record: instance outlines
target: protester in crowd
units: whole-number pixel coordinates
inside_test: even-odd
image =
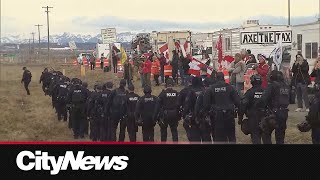
[[[299,112],[301,112],[303,109],[303,102],[301,101],[304,101],[307,113],[308,111],[309,113],[309,100],[307,92],[307,86],[312,83],[311,82],[309,74],[309,65],[306,59],[305,60],[301,54],[297,54],[296,56],[296,60],[292,67],[292,71],[293,75],[291,82],[291,85],[295,88],[297,97],[298,104],[298,108],[294,111]]]
[[[266,61],[266,56],[262,54],[260,54],[259,57],[259,65],[255,66],[253,69],[257,71],[257,73],[261,76],[262,82],[261,88],[266,89],[268,85],[268,75],[270,67],[269,66]]]
[[[143,66],[143,78],[145,82],[145,85],[151,87],[151,75],[152,61],[151,63],[150,59],[145,58]]]
[[[229,73],[231,73],[231,83],[240,95],[242,95],[242,91],[244,88],[244,72],[246,67],[244,62],[241,58],[241,54],[239,53],[238,52],[235,56],[235,60],[230,64]]]
[[[320,84],[320,56],[319,58],[318,56],[317,61],[315,61],[313,70],[311,74],[310,75],[310,76],[315,78],[315,84],[318,85]]]
[[[160,62],[160,71],[161,83],[164,83],[164,78],[165,80],[164,73],[164,66],[167,65],[167,61],[164,55],[164,53],[161,53],[160,56],[159,60]]]
[[[174,50],[172,51],[173,55],[171,64],[172,68],[172,78],[175,83],[177,83],[177,78],[178,74],[179,64],[180,59],[178,53],[177,54],[176,50]]]

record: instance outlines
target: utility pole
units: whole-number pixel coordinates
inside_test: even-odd
[[[1,30],[2,32],[2,25],[1,27],[2,22],[1,24],[2,20],[2,4],[1,0],[0,1],[0,48],[2,45],[2,39],[1,39],[2,37],[1,32],[2,34]]]
[[[47,6],[45,7],[41,7],[46,9],[46,11],[45,11],[47,14],[47,21],[48,35],[48,63],[50,59],[50,42],[49,38],[50,34],[49,23],[49,11],[50,13],[49,8],[54,8],[52,7]]]
[[[290,0],[288,0],[288,23],[289,27],[291,24],[290,20],[291,22],[291,16],[290,12],[291,14],[290,10],[291,10]]]
[[[32,33],[31,32],[33,41],[32,48],[32,53],[34,53],[34,48],[35,50],[34,45],[34,37],[35,33],[33,32]]]
[[[41,40],[40,33],[40,26],[44,26],[43,25],[37,24],[38,25],[34,25],[38,27],[38,32],[39,40],[39,52],[37,53],[40,53],[41,44],[40,43],[41,43],[40,40]]]

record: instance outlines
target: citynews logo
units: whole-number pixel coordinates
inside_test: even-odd
[[[24,171],[29,171],[34,169],[38,171],[44,170],[49,171],[51,175],[56,175],[62,170],[67,170],[69,165],[71,165],[72,170],[81,170],[85,171],[90,170],[94,168],[94,170],[109,170],[114,169],[112,170],[120,171],[126,169],[128,165],[129,158],[126,156],[111,156],[113,157],[107,156],[102,157],[100,156],[84,156],[84,151],[79,151],[75,157],[73,151],[67,151],[64,156],[59,156],[56,160],[56,156],[49,156],[47,152],[35,151],[35,153],[28,151],[22,151],[17,155],[16,159],[16,163],[19,168]],[[24,164],[24,158],[28,158],[28,163]]]

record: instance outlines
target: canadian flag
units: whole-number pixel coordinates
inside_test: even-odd
[[[191,42],[187,41],[182,45],[181,44],[179,41],[177,41],[175,42],[176,50],[180,50],[181,51],[183,56],[186,57],[187,57],[188,54],[190,54],[190,43]]]
[[[166,43],[162,45],[159,49],[160,54],[163,53],[164,53],[165,56],[168,61],[169,57],[169,50],[168,43]]]
[[[214,69],[211,67],[205,64],[205,62],[203,62],[194,58],[192,58],[191,62],[189,64],[190,69],[189,70],[189,74],[196,77],[200,76],[200,72],[202,68],[207,68],[207,76],[210,76],[212,73]]]

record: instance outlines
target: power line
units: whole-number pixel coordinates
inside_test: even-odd
[[[41,42],[40,30],[40,26],[44,26],[43,25],[37,24],[38,25],[34,25],[38,27],[38,31],[39,41],[39,52],[37,53],[40,53],[41,46],[40,42],[41,44],[40,40]]]
[[[49,8],[54,8],[52,7],[47,6],[45,7],[41,7],[46,9],[46,11],[45,11],[47,14],[47,21],[48,35],[48,61],[49,63],[50,55],[50,39],[49,38],[50,34],[49,23],[49,11],[50,13]]]

